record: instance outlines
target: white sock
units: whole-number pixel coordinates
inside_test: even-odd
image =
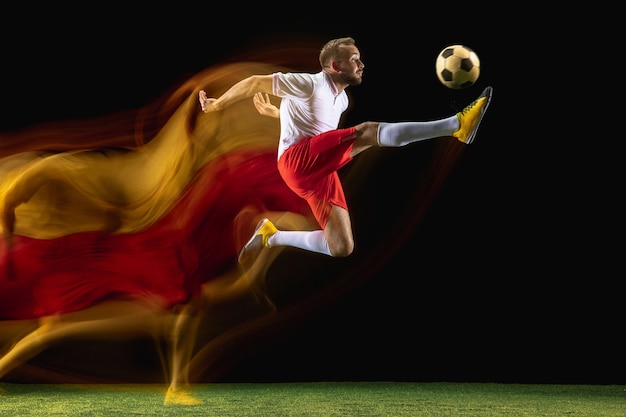
[[[323,230],[307,231],[283,231],[279,230],[268,238],[268,243],[270,247],[277,246],[290,246],[331,256],[327,241]]]
[[[395,123],[383,122],[379,123],[378,136],[378,142],[380,146],[387,147],[400,147],[418,141],[440,137],[450,136],[459,129],[459,122],[457,114],[440,120],[421,122],[399,122]]]

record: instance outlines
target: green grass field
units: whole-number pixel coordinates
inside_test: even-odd
[[[445,416],[492,417],[496,416],[527,417],[626,417],[626,391],[623,385],[555,385],[533,384],[372,382],[308,382],[304,383],[230,383],[198,384],[192,385],[192,394],[202,400],[202,404],[190,406],[163,405],[165,387],[160,385],[126,384],[0,384],[0,415],[4,417],[15,416],[208,416],[265,416],[269,417],[292,416],[349,416],[430,417]]]

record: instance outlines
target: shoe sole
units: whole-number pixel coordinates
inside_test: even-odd
[[[255,239],[255,238],[259,237],[257,234],[260,229],[270,220],[266,218],[263,218],[257,225],[254,231],[252,236],[249,240],[244,246],[240,252],[238,258],[238,262],[241,263],[245,253],[249,247]],[[260,236],[261,238],[262,240],[262,236]]]
[[[469,145],[472,143],[476,135],[479,126],[490,103],[492,95],[493,88],[490,86],[484,89],[481,95],[476,99],[479,100],[484,97],[487,97],[487,99],[481,110],[481,112],[475,125],[473,129],[467,138],[465,143]]]

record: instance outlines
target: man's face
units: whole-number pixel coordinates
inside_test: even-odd
[[[360,58],[360,54],[358,48],[353,45],[344,45],[340,47],[341,54],[340,59],[336,62],[341,80],[346,84],[352,86],[361,84],[362,80],[364,65]]]

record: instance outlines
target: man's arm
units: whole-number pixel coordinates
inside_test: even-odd
[[[256,92],[268,93],[272,93],[272,79],[273,75],[254,75],[242,80],[235,84],[221,96],[218,98],[209,98],[204,90],[199,91],[199,100],[204,113],[221,110],[240,100],[253,96]]]

